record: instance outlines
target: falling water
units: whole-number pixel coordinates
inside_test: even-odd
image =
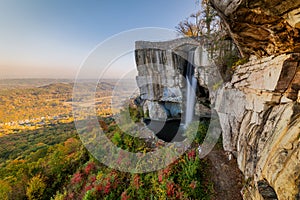
[[[188,61],[186,73],[185,77],[186,79],[186,103],[185,118],[185,122],[184,126],[186,127],[192,122],[194,114],[194,110],[196,94],[197,79],[194,76],[194,64],[193,66],[194,60],[194,51],[190,51],[188,55]]]

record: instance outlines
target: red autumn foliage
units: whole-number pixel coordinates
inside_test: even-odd
[[[141,182],[140,177],[139,175],[134,175],[133,182],[134,187],[137,189],[141,186]]]
[[[196,155],[196,153],[194,149],[190,150],[188,153],[188,157],[190,160],[195,159]]]
[[[197,182],[196,181],[192,181],[190,185],[191,188],[194,189],[196,188],[197,184]]]
[[[96,176],[92,176],[91,178],[90,176],[90,180],[93,184],[96,180]]]
[[[86,174],[88,174],[95,169],[96,166],[94,162],[89,162],[91,163],[88,163],[84,170]]]
[[[82,174],[79,172],[78,172],[74,174],[72,180],[71,178],[71,183],[74,184],[78,183],[82,181]]]
[[[125,190],[121,195],[121,200],[126,200],[130,199],[130,196],[128,196]]]
[[[98,185],[94,188],[96,188],[96,191],[100,192],[104,189],[102,185],[100,185],[102,184]]]
[[[75,197],[74,193],[69,193],[68,195],[68,199],[74,199],[74,195]]]
[[[173,196],[175,192],[175,183],[173,182],[168,182],[167,185],[167,195],[169,196]]]
[[[104,189],[104,194],[106,194],[110,193],[111,185],[112,184],[108,181],[105,186]]]
[[[163,181],[163,174],[160,170],[158,173],[158,181],[161,182]]]
[[[164,169],[163,170],[163,174],[164,176],[168,176],[171,171],[171,168],[169,166]]]
[[[86,192],[92,189],[94,187],[91,185],[89,185],[85,187],[85,192]]]
[[[110,172],[110,177],[107,178],[107,182],[111,182],[109,183],[114,184],[110,186],[115,189],[116,188],[119,186],[120,182],[120,180],[118,178],[118,174],[117,172],[113,170],[113,171]]]
[[[176,199],[183,199],[184,193],[183,191],[176,191]]]

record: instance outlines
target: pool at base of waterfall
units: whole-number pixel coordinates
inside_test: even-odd
[[[180,142],[187,138],[184,135],[185,130],[184,126],[185,125],[181,123],[181,119],[167,119],[166,121],[154,120],[148,119],[144,119],[144,122],[149,129],[154,132],[155,135],[160,139],[166,142]]]

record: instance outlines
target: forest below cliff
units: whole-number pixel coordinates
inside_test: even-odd
[[[208,164],[207,160],[199,160],[197,146],[202,141],[207,129],[207,124],[200,124],[198,133],[192,147],[176,161],[169,166],[159,171],[142,174],[133,174],[112,169],[100,163],[85,149],[78,135],[72,117],[68,120],[64,118],[58,118],[48,123],[45,118],[43,124],[29,126],[26,122],[16,125],[9,123],[2,127],[3,133],[0,137],[0,181],[1,185],[0,192],[0,199],[124,199],[191,199],[209,199],[213,192],[213,184],[209,179]],[[9,99],[17,112],[10,115],[21,121],[24,112],[30,120],[30,113],[40,116],[50,115],[48,109],[56,116],[67,115],[70,111],[68,107],[58,107],[69,98],[71,85],[60,83],[25,89],[2,90],[2,106],[8,105]],[[151,140],[138,139],[123,132],[118,126],[112,117],[99,115],[99,122],[108,138],[118,147],[133,152],[140,152],[149,151],[164,144],[157,139]],[[139,122],[142,116],[137,108],[133,107],[129,109],[131,117],[134,121]],[[40,114],[31,109],[37,106],[42,106],[39,102],[43,103],[45,99],[52,99],[50,106],[44,105],[44,110],[40,109]],[[101,93],[110,93],[108,88]],[[55,106],[51,105],[52,101],[57,102]],[[8,127],[14,125],[14,129]],[[15,130],[11,133],[8,130]],[[21,104],[25,101],[26,105]]]

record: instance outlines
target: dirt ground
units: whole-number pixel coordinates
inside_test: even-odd
[[[215,148],[214,150],[210,152],[207,156],[210,166],[210,175],[214,185],[214,194],[212,200],[241,200],[242,197],[240,192],[243,186],[243,176],[238,168],[236,160],[233,155],[230,161],[227,156],[223,150],[219,148]]]

